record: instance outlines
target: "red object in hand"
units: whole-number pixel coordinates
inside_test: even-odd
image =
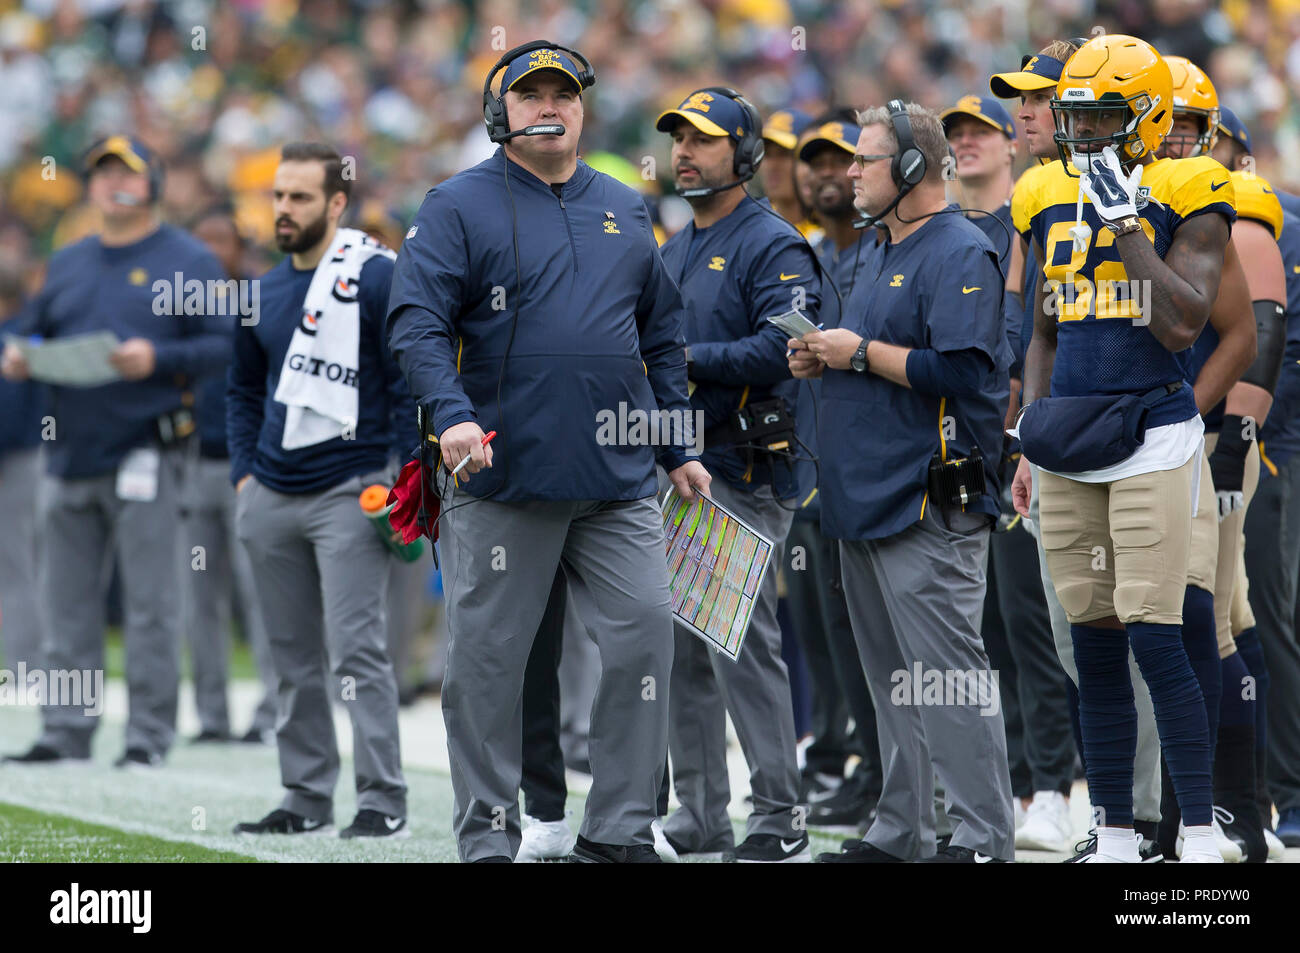
[[[409,544],[423,534],[435,543],[438,537],[438,519],[441,507],[439,497],[433,492],[430,480],[431,473],[422,468],[420,460],[412,460],[404,466],[385,503],[394,504],[387,519],[395,532],[399,533],[404,544]],[[420,513],[423,506],[423,520]]]

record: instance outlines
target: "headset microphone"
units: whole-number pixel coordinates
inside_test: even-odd
[[[737,180],[721,186],[701,188],[685,189],[677,189],[676,194],[680,197],[688,199],[713,195],[724,191],[744,185],[752,176],[746,178]]]
[[[498,137],[495,142],[503,142],[521,136],[553,135],[562,136],[566,133],[566,127],[562,124],[557,123],[553,124],[538,124],[527,126],[520,130],[512,131]]]
[[[879,215],[873,216],[868,215],[852,224],[854,230],[861,230],[878,224],[891,212],[895,210],[901,201],[912,189],[912,185],[904,183],[900,187],[895,197],[891,202]]]

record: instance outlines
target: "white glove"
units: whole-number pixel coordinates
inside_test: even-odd
[[[1102,220],[1108,222],[1114,222],[1137,214],[1136,198],[1143,171],[1143,165],[1135,165],[1132,171],[1126,175],[1112,146],[1107,146],[1098,157],[1093,155],[1089,171],[1080,172],[1080,189],[1085,192]]]
[[[1218,519],[1220,523],[1235,510],[1245,510],[1244,491],[1231,491],[1217,490],[1216,495],[1218,510]]]

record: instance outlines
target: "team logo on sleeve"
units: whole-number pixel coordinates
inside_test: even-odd
[[[313,336],[317,333],[319,320],[322,316],[323,312],[319,310],[311,310],[304,308],[300,322],[300,327],[303,332],[308,335]]]
[[[721,271],[723,270],[726,262],[725,258],[718,256],[713,256],[708,266],[709,270]]]
[[[604,214],[606,218],[602,225],[605,234],[614,235],[622,234],[620,233],[615,217],[614,212],[606,210]]]
[[[337,300],[345,303],[356,302],[358,293],[358,281],[355,279],[347,279],[340,277],[334,283],[331,289],[331,295]]]

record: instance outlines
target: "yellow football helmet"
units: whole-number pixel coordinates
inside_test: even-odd
[[[1173,110],[1175,117],[1185,114],[1193,116],[1201,129],[1193,143],[1186,136],[1167,134],[1164,141],[1165,146],[1182,144],[1182,157],[1208,155],[1217,141],[1220,112],[1217,93],[1209,77],[1195,64],[1183,57],[1169,56],[1164,58],[1170,69],[1173,80]]]
[[[1122,164],[1128,166],[1147,154],[1154,155],[1173,123],[1173,80],[1169,66],[1151,45],[1135,37],[1119,34],[1104,34],[1085,42],[1066,62],[1051,107],[1056,123],[1055,141],[1067,170],[1073,160],[1075,169],[1085,171],[1090,165],[1090,155],[1099,154],[1107,146],[1113,146]]]

